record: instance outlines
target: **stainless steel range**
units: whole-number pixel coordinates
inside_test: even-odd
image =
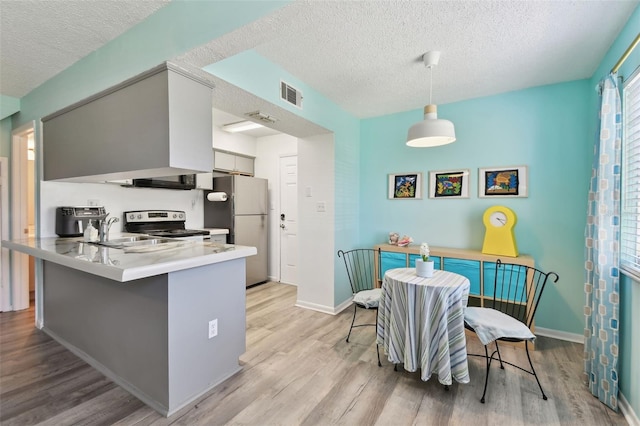
[[[186,215],[185,211],[161,210],[124,211],[124,230],[127,232],[138,233],[142,233],[154,236],[168,238],[175,238],[198,237],[201,239],[210,235],[209,231],[185,229]]]

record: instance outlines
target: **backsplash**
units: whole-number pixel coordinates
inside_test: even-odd
[[[91,204],[103,205],[110,216],[120,217],[121,221],[114,224],[111,231],[115,233],[122,232],[122,215],[124,211],[151,209],[182,210],[186,212],[186,228],[203,228],[203,195],[202,190],[171,190],[155,188],[141,188],[123,187],[113,184],[71,183],[40,181],[40,237],[55,237],[55,208],[61,206],[81,206]]]

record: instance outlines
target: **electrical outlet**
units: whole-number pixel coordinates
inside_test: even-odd
[[[218,324],[217,319],[212,319],[214,320],[209,321],[208,334],[208,338],[210,339],[218,335]]]
[[[316,203],[316,211],[319,212],[325,212],[326,210],[326,205],[324,201],[320,201]]]

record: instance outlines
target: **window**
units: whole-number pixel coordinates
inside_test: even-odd
[[[625,83],[623,90],[623,132],[622,161],[623,165],[622,176],[621,243],[621,269],[636,279],[640,280],[640,68]]]

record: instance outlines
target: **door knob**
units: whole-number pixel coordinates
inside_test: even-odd
[[[280,215],[280,220],[283,221],[285,220],[285,215],[284,213]]]
[[[285,229],[285,226],[286,225],[282,224],[279,226],[283,229]]]

